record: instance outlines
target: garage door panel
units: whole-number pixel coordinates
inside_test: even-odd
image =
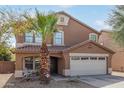
[[[71,76],[80,75],[95,75],[102,74],[106,74],[106,57],[95,57],[98,59],[92,60],[91,61],[90,57],[86,60],[81,60],[81,58],[80,56],[80,60],[72,60],[70,57],[70,66]]]

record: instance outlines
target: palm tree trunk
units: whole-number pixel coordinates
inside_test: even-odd
[[[49,53],[48,50],[46,43],[42,43],[40,54],[41,59],[40,66],[40,71],[41,79],[41,83],[43,83],[48,84],[50,80],[50,68],[48,60]]]

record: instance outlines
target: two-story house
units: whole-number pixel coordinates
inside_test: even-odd
[[[64,12],[58,12],[57,15],[58,19],[57,26],[58,31],[56,32],[55,32],[54,36],[49,38],[47,41],[47,45],[49,50],[50,55],[50,61],[51,65],[50,66],[51,70],[51,74],[53,73],[62,75],[67,76],[88,75],[108,74],[111,73],[111,59],[113,53],[115,53],[111,50],[103,46],[98,43],[98,40],[100,33],[94,29],[76,19],[70,15]],[[38,69],[40,60],[40,53],[39,55],[40,49],[40,45],[42,41],[40,37],[41,36],[36,35],[33,33],[23,33],[25,34],[16,36],[16,48],[15,52],[16,56],[15,73],[15,77],[23,77],[23,73],[25,72],[25,69],[30,71],[34,71]]]

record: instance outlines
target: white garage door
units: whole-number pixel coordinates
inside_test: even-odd
[[[102,74],[106,74],[106,65],[107,67],[106,63],[107,61],[106,60],[106,56],[98,56],[91,54],[93,55],[85,56],[70,56],[70,72],[71,76],[82,75],[95,75]]]

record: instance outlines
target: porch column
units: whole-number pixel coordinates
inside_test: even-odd
[[[107,74],[111,74],[112,72],[112,55],[108,55],[110,56],[106,59],[108,59],[107,62],[108,63],[107,66],[108,69]]]
[[[63,64],[64,62],[63,75],[66,76],[70,76],[70,59],[68,51],[67,53],[63,53]]]
[[[15,69],[15,77],[23,77],[23,58],[21,54],[16,54],[16,58]]]

